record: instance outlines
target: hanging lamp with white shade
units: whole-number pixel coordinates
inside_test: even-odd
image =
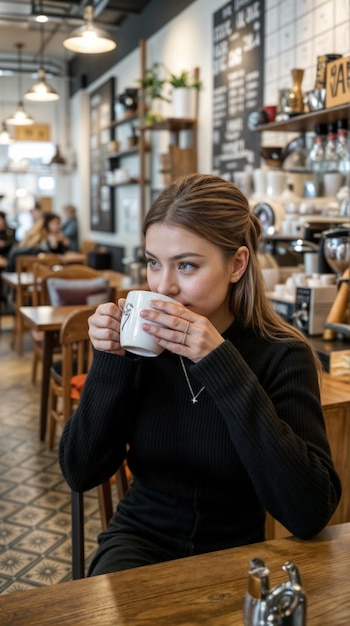
[[[85,7],[84,18],[86,22],[84,25],[73,31],[69,37],[64,40],[63,45],[65,48],[74,52],[88,54],[97,54],[107,52],[115,49],[117,45],[115,41],[111,39],[107,32],[97,27],[93,23],[93,6],[90,4]]]
[[[23,43],[17,43],[16,45],[18,52],[18,83],[19,99],[18,103],[17,108],[13,115],[6,119],[6,125],[22,125],[30,125],[34,123],[33,119],[25,110],[21,99],[22,89],[22,53]]]
[[[0,134],[0,145],[8,145],[12,143],[13,143],[13,139],[11,137],[6,124],[7,123],[3,122],[2,123]]]
[[[40,57],[40,66],[38,70],[38,82],[36,83],[25,93],[24,98],[27,100],[38,102],[52,102],[58,100],[60,96],[57,92],[46,80],[46,76],[44,66],[44,48],[45,44],[44,39],[44,24],[40,23],[41,40]]]

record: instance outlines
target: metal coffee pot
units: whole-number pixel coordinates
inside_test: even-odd
[[[288,574],[288,581],[277,586],[271,590],[269,584],[269,570],[265,563],[259,558],[254,558],[250,563],[250,568],[248,574],[248,587],[244,602],[244,626],[306,626],[306,597],[301,585],[300,575],[297,566],[289,560],[281,567]]]

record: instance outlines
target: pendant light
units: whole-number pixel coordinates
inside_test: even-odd
[[[22,52],[23,44],[19,43],[16,45],[18,52],[18,82],[19,100],[17,108],[14,114],[10,117],[5,120],[8,125],[30,125],[34,123],[33,118],[24,110],[23,103],[21,100],[22,88]]]
[[[59,148],[58,144],[56,144],[56,152],[54,156],[52,158],[50,162],[50,165],[64,165],[66,164],[66,160],[62,155]]]
[[[13,139],[11,139],[10,135],[5,122],[2,122],[2,128],[0,132],[0,145],[8,145],[12,143],[13,143]]]
[[[116,48],[116,44],[105,31],[93,25],[93,6],[90,4],[85,7],[84,18],[87,23],[72,32],[68,38],[64,40],[63,45],[67,49],[77,53],[96,54],[107,52]]]
[[[41,41],[40,55],[41,57],[40,62],[40,66],[38,70],[38,82],[33,85],[30,90],[25,93],[24,98],[31,101],[42,102],[46,101],[49,102],[55,101],[59,99],[59,95],[52,86],[47,83],[45,75],[44,62],[44,27],[43,23],[40,23]]]

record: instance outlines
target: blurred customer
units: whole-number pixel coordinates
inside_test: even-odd
[[[72,204],[68,204],[63,207],[63,211],[62,232],[69,241],[69,250],[75,251],[79,251],[78,223],[76,215],[76,208]]]
[[[23,239],[18,243],[16,247],[11,249],[11,253],[9,257],[8,267],[9,271],[15,271],[16,260],[17,256],[25,254],[38,254],[41,252],[50,252],[58,254],[62,254],[68,250],[69,246],[69,240],[63,234],[61,228],[61,219],[57,214],[51,213],[43,213],[42,217],[37,220]]]
[[[37,200],[36,199],[34,206],[31,210],[30,212],[31,214],[33,225],[39,220],[43,217],[43,211],[39,201]]]
[[[0,211],[0,256],[4,257],[8,257],[10,251],[15,242],[15,236],[14,229],[10,228],[7,222],[7,217],[5,212]]]
[[[43,211],[41,206],[38,200],[35,200],[34,205],[30,210],[20,211],[17,215],[17,223],[15,235],[16,242],[22,241],[26,236],[37,221],[43,217]]]

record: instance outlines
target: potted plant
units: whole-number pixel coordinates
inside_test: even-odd
[[[198,79],[190,80],[189,72],[184,70],[178,76],[174,74],[169,72],[170,76],[167,81],[174,89],[183,88],[189,89],[193,88],[199,90],[202,86],[202,82]]]
[[[177,75],[168,71],[169,77],[167,81],[173,88],[172,94],[173,112],[174,117],[189,118],[193,117],[193,89],[199,90],[202,86],[202,82],[195,76],[192,80],[189,71],[184,70],[178,75]]]
[[[154,62],[151,67],[146,69],[143,77],[138,81],[144,91],[146,101],[149,100],[149,107],[146,113],[144,123],[147,124],[152,124],[157,121],[159,121],[164,118],[157,110],[157,105],[155,105],[155,101],[162,101],[171,102],[163,93],[163,89],[167,81],[161,75],[162,64],[158,62]]]

